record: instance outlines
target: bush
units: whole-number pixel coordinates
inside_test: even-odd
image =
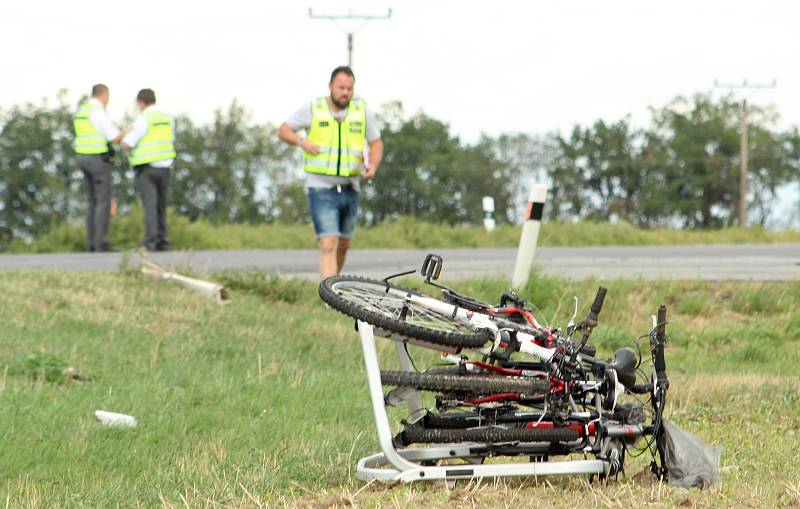
[[[676,244],[754,242],[762,243],[800,241],[800,231],[769,232],[757,227],[746,229],[733,228],[709,231],[670,230],[666,229],[648,230],[637,229],[626,223],[613,224],[592,222],[564,223],[552,222],[543,225],[539,242],[541,246],[661,245]],[[176,250],[277,249],[316,249],[316,241],[311,225],[304,223],[214,224],[202,219],[193,221],[170,210],[168,214],[169,235],[172,248]],[[500,247],[513,248],[518,245],[521,225],[501,224],[492,233],[479,226],[436,224],[405,216],[370,227],[361,227],[356,230],[354,244],[357,248],[382,249],[414,248],[418,249]],[[8,252],[78,252],[86,249],[85,229],[81,220],[62,223],[46,234],[31,241],[16,240],[9,245]],[[111,219],[110,241],[116,248],[125,249],[135,248],[143,238],[144,230],[143,210],[139,207]]]

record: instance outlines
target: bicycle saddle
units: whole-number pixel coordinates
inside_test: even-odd
[[[626,347],[615,350],[613,362],[608,365],[607,368],[616,371],[619,382],[627,388],[633,387],[636,383],[636,368],[638,361],[638,357],[635,351],[630,348]]]

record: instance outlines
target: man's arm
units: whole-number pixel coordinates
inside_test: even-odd
[[[126,128],[121,131],[120,132],[118,136],[111,140],[110,141],[111,144],[115,144],[119,143],[122,138],[127,134],[128,128]]]
[[[368,143],[369,147],[369,164],[364,173],[362,174],[364,179],[369,182],[373,179],[381,163],[383,155],[383,141],[379,138]]]
[[[373,179],[382,160],[383,154],[383,144],[380,135],[380,128],[375,115],[371,109],[367,107],[366,112],[366,137],[369,148],[369,152],[368,165],[363,174],[363,178],[369,183]]]
[[[285,122],[279,127],[278,134],[279,139],[288,144],[298,146],[311,155],[315,155],[319,153],[319,147],[316,145],[303,138]]]
[[[120,131],[113,122],[106,110],[97,110],[94,111],[90,117],[90,121],[103,135],[109,143],[114,144],[118,143],[126,133],[126,131]]]
[[[133,149],[146,134],[147,130],[147,122],[144,117],[140,115],[137,117],[132,126],[124,130],[121,144],[123,149],[129,151]]]
[[[310,102],[303,105],[299,108],[279,127],[278,132],[279,139],[288,144],[298,146],[308,154],[315,155],[319,153],[319,147],[300,136],[297,131],[309,130],[312,119],[311,104]]]

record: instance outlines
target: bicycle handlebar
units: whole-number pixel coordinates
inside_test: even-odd
[[[657,380],[659,384],[668,387],[669,383],[666,371],[666,366],[664,353],[664,349],[666,342],[666,335],[665,331],[666,321],[666,306],[662,304],[658,307],[657,321],[654,344],[652,346],[652,350],[655,371]]]
[[[607,289],[604,287],[599,287],[590,311],[585,320],[585,324],[588,328],[592,328],[598,325],[599,315],[602,309],[603,303],[607,293]]]
[[[578,354],[586,344],[592,332],[593,328],[597,326],[599,317],[605,297],[607,293],[607,288],[603,287],[599,287],[590,311],[583,323],[579,325],[583,332],[581,340],[577,349],[575,349],[570,357],[570,363],[574,363]]]
[[[607,289],[603,287],[599,287],[597,294],[591,308],[592,313],[599,314],[602,309],[603,303],[607,293]]]

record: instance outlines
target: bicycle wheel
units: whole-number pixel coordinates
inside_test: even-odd
[[[410,387],[421,390],[439,392],[466,392],[480,394],[520,393],[528,395],[545,393],[549,387],[548,381],[519,377],[484,375],[458,375],[431,373],[421,373],[405,371],[381,371],[381,378],[384,385],[400,387]]]
[[[406,298],[409,294],[422,295],[418,291],[379,280],[355,276],[334,276],[326,279],[319,285],[319,294],[321,299],[335,309],[347,315],[403,337],[411,338],[449,347],[468,348],[477,348],[494,339],[493,331],[486,329],[474,330],[468,325],[426,308],[407,302]]]
[[[417,443],[448,443],[471,442],[493,443],[516,442],[569,442],[578,440],[580,436],[577,430],[570,428],[517,428],[507,429],[490,427],[469,429],[425,429],[412,426],[399,433],[395,438],[399,445],[406,446]]]

